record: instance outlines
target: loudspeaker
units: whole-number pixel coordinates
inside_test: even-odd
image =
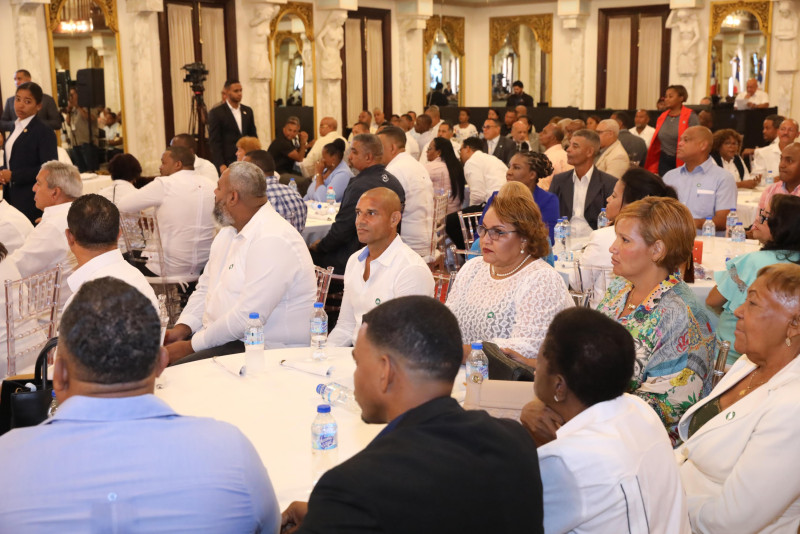
[[[86,108],[104,107],[105,103],[104,78],[104,69],[82,69],[77,71],[76,76],[77,83],[76,88],[78,95],[78,106]]]

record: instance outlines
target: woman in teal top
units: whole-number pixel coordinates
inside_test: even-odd
[[[759,227],[759,238],[764,244],[761,250],[735,257],[727,262],[725,271],[716,271],[715,276],[716,285],[710,292],[705,303],[720,315],[716,331],[719,341],[729,341],[731,345],[727,362],[730,366],[741,356],[733,349],[734,333],[737,321],[734,310],[745,302],[748,288],[756,278],[759,270],[763,267],[778,263],[800,263],[800,198],[788,195],[774,195],[771,200],[769,213],[762,210],[755,226]]]

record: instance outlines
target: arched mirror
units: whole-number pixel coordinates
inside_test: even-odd
[[[447,105],[463,105],[464,97],[463,71],[464,67],[464,29],[465,19],[461,17],[435,16],[428,19],[423,36],[423,77],[425,101],[425,105],[447,102]],[[441,87],[437,89],[439,83]]]
[[[273,63],[272,98],[274,107],[273,120],[273,133],[283,125],[289,116],[297,116],[301,120],[302,129],[312,135],[314,131],[315,79],[313,15],[313,8],[312,4],[290,2],[282,6],[277,16],[272,20],[270,38],[271,55]]]
[[[125,136],[124,110],[116,12],[116,0],[53,0],[48,7],[48,37],[54,98],[66,118],[61,143],[68,147],[71,157],[82,172],[98,170],[117,152],[124,150]]]
[[[552,79],[552,30],[553,18],[551,14],[490,18],[490,106],[495,107],[505,106],[508,98],[513,93],[512,84],[518,80],[522,82],[524,92],[532,97],[535,103],[551,101]]]
[[[740,2],[712,2],[709,37],[709,62],[708,91],[710,95],[719,95],[722,100],[733,101],[736,95],[746,90],[746,84],[749,79],[757,79],[759,89],[768,91],[768,61],[770,57],[770,36],[771,2],[767,1],[753,2]]]

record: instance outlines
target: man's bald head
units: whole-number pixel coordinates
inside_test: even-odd
[[[379,203],[381,207],[385,209],[389,212],[400,212],[402,209],[402,203],[397,193],[390,189],[385,187],[378,187],[366,191],[361,197],[362,199],[367,198],[372,199]]]
[[[679,139],[677,149],[677,158],[683,161],[691,168],[702,163],[707,160],[713,143],[713,135],[707,127],[701,126],[693,126],[686,129]]]
[[[321,137],[332,131],[336,131],[338,127],[337,121],[332,117],[324,117],[320,122],[319,130]]]

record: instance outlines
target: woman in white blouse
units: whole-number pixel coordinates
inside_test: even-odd
[[[633,339],[623,326],[595,311],[585,308],[573,308],[559,313],[550,325],[538,359],[534,387],[536,398],[523,409],[521,420],[536,442],[543,488],[544,529],[547,534],[644,532],[682,534],[689,532],[687,506],[668,435],[656,412],[638,397],[625,393],[634,369],[635,351]]]
[[[712,150],[710,155],[717,165],[730,172],[735,179],[737,188],[742,188],[753,189],[760,183],[761,177],[760,175],[754,177],[750,175],[747,167],[739,154],[742,144],[743,136],[733,129],[724,129],[714,132]]]
[[[548,326],[557,312],[574,305],[562,276],[543,260],[549,250],[548,232],[530,190],[519,182],[508,182],[500,191],[478,229],[483,256],[468,261],[460,270],[447,300],[447,305],[458,319],[464,343],[465,355],[469,352],[471,342],[492,341],[513,357],[530,359],[536,357]]]
[[[434,188],[434,193],[438,195],[446,193],[448,197],[447,214],[459,212],[463,204],[466,183],[463,168],[454,151],[450,140],[440,137],[435,137],[428,145],[425,167],[429,172]]]

